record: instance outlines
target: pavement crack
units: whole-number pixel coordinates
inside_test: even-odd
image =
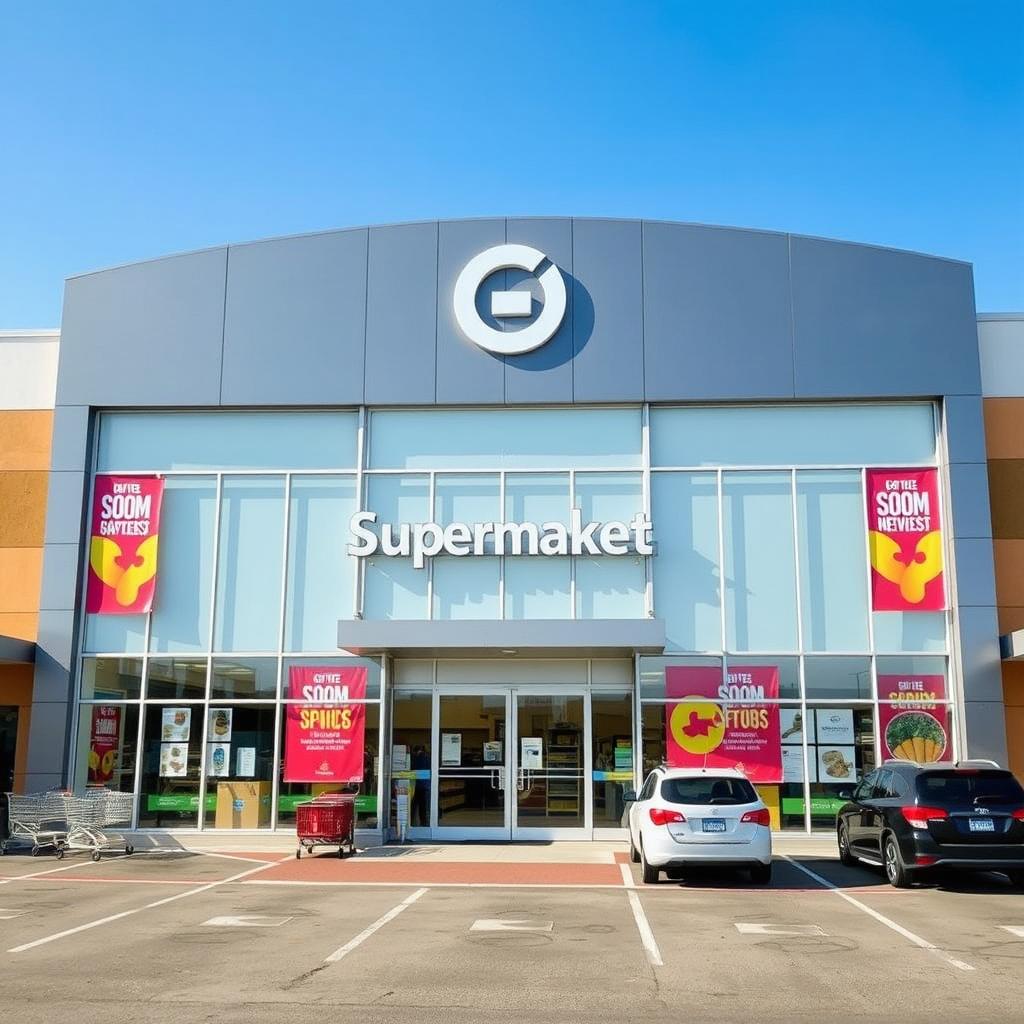
[[[325,970],[330,965],[326,963],[322,963],[316,967],[288,981],[281,986],[281,991],[290,991],[310,980],[319,973]]]

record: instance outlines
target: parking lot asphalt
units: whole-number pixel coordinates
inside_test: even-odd
[[[430,879],[419,864],[393,864],[384,881],[361,861],[322,857],[297,862],[278,853],[239,855],[183,852],[87,859],[7,856],[0,863],[0,1021],[62,1016],[81,1022],[211,1020],[257,1024],[317,1019],[375,1022],[616,1021],[806,1021],[854,1017],[862,1021],[1003,1021],[1016,1019],[1024,994],[1024,898],[999,875],[941,878],[910,890],[893,890],[873,869],[844,868],[826,854],[777,857],[771,886],[753,886],[742,873],[701,872],[646,887],[623,855],[595,883],[583,868],[509,865],[510,878],[494,881],[493,863],[467,861]]]

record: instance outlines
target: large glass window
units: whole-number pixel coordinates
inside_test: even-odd
[[[147,684],[147,698],[155,699],[201,700],[205,698],[207,687],[207,662],[205,658],[154,659],[149,660]]]
[[[791,475],[787,473],[725,473],[723,477],[724,533],[726,596],[726,641],[728,649],[743,651],[795,651],[798,643]]]
[[[91,653],[143,653],[145,646],[145,633],[146,617],[142,615],[100,615],[90,614],[85,616],[85,628],[84,651]]]
[[[508,473],[505,479],[505,518],[511,522],[532,522],[541,525],[548,521],[569,525],[570,501],[569,473],[530,474]]]
[[[576,583],[576,618],[641,618],[645,616],[644,599],[646,581],[643,557],[637,556],[605,556],[593,558],[576,557],[575,561]]]
[[[154,603],[151,625],[150,651],[163,653],[197,653],[209,650],[210,611],[217,487],[215,478],[170,477],[166,480],[161,516],[159,550],[159,581]]]
[[[338,621],[352,618],[354,603],[354,582],[358,561],[347,553],[349,520],[357,510],[357,490],[355,478],[350,476],[295,476],[291,480],[285,649],[291,651],[323,651],[336,649]]]
[[[137,700],[141,694],[142,672],[142,660],[135,658],[86,658],[82,660],[81,678],[81,699],[86,700]]]
[[[139,705],[106,702],[79,705],[76,763],[72,782],[74,791],[79,794],[89,787],[104,787],[123,792],[133,791],[137,759]]]
[[[270,827],[272,819],[272,788],[274,753],[275,705],[213,704],[207,710],[205,825],[217,829],[261,829]]]
[[[380,469],[554,468],[620,468],[641,466],[641,410],[636,407],[595,409],[528,409],[372,411],[370,421],[370,467]]]
[[[553,619],[571,617],[570,592],[570,559],[566,557],[548,557],[506,556],[504,560],[505,588],[505,619]]]
[[[500,574],[500,560],[496,557],[449,557],[434,557],[432,566],[433,576],[433,617],[437,619],[494,619],[500,617],[499,578]]]
[[[353,412],[302,412],[284,411],[262,412],[150,412],[141,413],[123,412],[102,414],[97,465],[99,472],[118,471],[264,469],[331,469],[356,467],[357,414]]]
[[[281,589],[284,518],[284,479],[277,477],[230,477],[223,480],[221,508],[214,649],[221,651],[272,651],[278,649],[281,617]]]
[[[203,727],[203,706],[151,704],[145,707],[140,803],[138,817],[139,826],[144,828],[195,827],[197,823],[202,757]],[[216,797],[207,796],[207,804]]]
[[[807,650],[859,651],[868,649],[868,596],[866,563],[865,512],[860,472],[803,471],[796,474],[796,490],[798,515],[801,607],[804,646]]]
[[[826,405],[724,406],[651,409],[652,465],[672,467],[733,466],[749,467],[867,465],[895,465],[927,463],[934,458],[935,440],[933,405],[924,402],[881,405]]]
[[[717,650],[722,649],[721,590],[717,474],[709,473],[652,473],[652,515],[657,556],[652,559],[655,614],[666,622],[667,648],[688,651]]]

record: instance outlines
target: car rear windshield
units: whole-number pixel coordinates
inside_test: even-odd
[[[662,798],[669,802],[679,804],[700,804],[735,805],[755,802],[757,798],[754,789],[746,779],[727,777],[702,776],[694,778],[668,778],[662,781],[661,792]]]
[[[1024,804],[1024,790],[1011,773],[1003,771],[960,771],[950,770],[921,773],[917,779],[917,793],[923,803],[978,805],[991,804]]]

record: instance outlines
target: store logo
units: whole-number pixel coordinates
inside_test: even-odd
[[[567,304],[565,283],[557,266],[553,262],[537,277],[542,293],[542,310],[534,321],[520,330],[506,332],[491,326],[482,319],[477,308],[477,294],[485,280],[500,269],[520,269],[532,274],[547,258],[544,253],[530,246],[510,243],[492,247],[474,257],[465,265],[456,282],[454,293],[454,316],[463,334],[477,346],[495,354],[514,355],[530,352],[545,344],[557,331],[565,315]],[[532,311],[532,295],[528,290],[494,291],[490,297],[490,315],[500,320],[531,317]]]

